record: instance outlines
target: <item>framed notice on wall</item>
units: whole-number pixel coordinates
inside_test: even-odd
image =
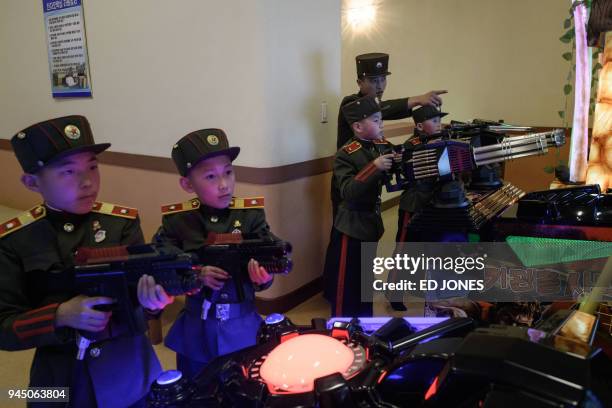
[[[52,92],[53,97],[59,98],[66,97],[91,97],[91,87],[83,12],[82,0],[43,0],[43,10],[47,37],[48,55]]]

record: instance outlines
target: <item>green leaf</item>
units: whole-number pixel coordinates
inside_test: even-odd
[[[543,168],[544,172],[550,174],[554,173],[554,167],[552,166],[547,166]]]
[[[566,61],[571,61],[572,57],[572,53],[570,52],[565,52],[567,53],[562,54],[563,59],[568,60]]]
[[[558,111],[558,115],[561,116],[559,117],[563,119],[565,116],[565,111]]]
[[[564,87],[564,95],[569,95],[572,91],[572,85],[568,84],[567,83]]]
[[[573,28],[569,30],[568,30],[565,34],[558,39],[564,43],[569,43],[574,37],[575,33]]]
[[[568,29],[571,25],[571,20],[572,19],[568,18],[564,21],[563,27],[564,29]]]

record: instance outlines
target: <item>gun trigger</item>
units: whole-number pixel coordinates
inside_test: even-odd
[[[204,299],[202,306],[202,310],[201,319],[206,321],[208,313],[212,305],[212,304],[208,299]]]

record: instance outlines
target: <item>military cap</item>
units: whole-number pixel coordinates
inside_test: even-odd
[[[110,147],[110,143],[95,144],[88,120],[83,116],[73,115],[47,120],[33,125],[19,132],[11,138],[11,143],[16,156],[24,172],[29,173],[35,173],[44,166],[72,154],[88,151],[98,154]]]
[[[422,106],[412,111],[412,116],[415,123],[421,123],[427,120],[437,117],[444,117],[449,113],[441,112],[436,108],[432,106],[426,105],[428,106]]]
[[[349,124],[359,121],[368,117],[377,112],[381,111],[377,98],[370,96],[364,96],[346,105],[342,106],[342,112],[345,118]]]
[[[227,136],[223,130],[214,128],[203,129],[192,132],[181,138],[173,147],[171,155],[177,169],[182,176],[186,176],[191,168],[195,167],[198,162],[215,156],[226,155],[233,161],[238,155],[240,151],[240,147],[229,147]]]
[[[392,73],[388,71],[388,65],[389,55],[385,53],[369,53],[356,56],[356,65],[358,78],[383,75],[389,75]]]

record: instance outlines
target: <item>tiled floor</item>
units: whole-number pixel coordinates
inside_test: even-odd
[[[33,354],[33,350],[27,350],[16,352],[10,352],[0,351],[0,390],[10,388],[19,388],[27,385],[29,368]],[[329,304],[323,299],[322,295],[318,294],[288,312],[287,316],[296,324],[309,324],[313,317],[329,318],[330,314]],[[384,212],[383,217],[386,231],[381,241],[379,255],[390,255],[397,226],[397,206]],[[175,357],[173,352],[162,345],[156,345],[155,349],[165,370],[175,368]],[[167,332],[180,308],[182,303],[178,300],[165,311],[162,321],[164,334]],[[391,310],[384,299],[375,298],[374,310],[376,315],[402,315]],[[414,298],[413,301],[408,303],[409,310],[405,314],[415,316],[422,315],[423,304]],[[6,220],[17,215],[20,211],[6,207],[0,206],[0,220]],[[5,405],[6,401],[0,400],[0,406],[12,407],[23,406],[23,404]]]

